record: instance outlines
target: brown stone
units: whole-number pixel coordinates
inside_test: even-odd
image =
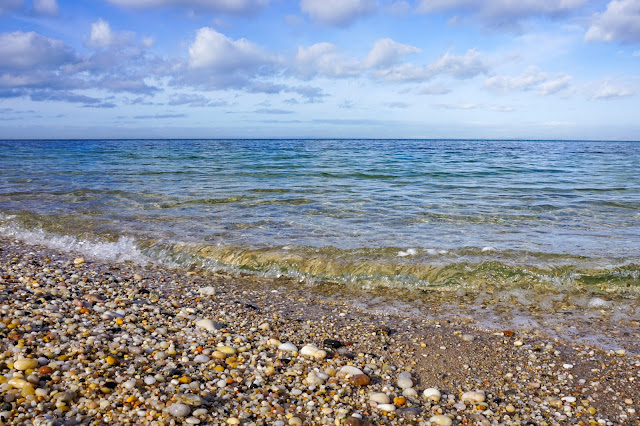
[[[354,385],[359,386],[366,386],[370,384],[370,379],[367,375],[363,374],[357,374],[349,378],[349,382]]]

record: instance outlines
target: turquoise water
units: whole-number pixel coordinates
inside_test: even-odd
[[[88,140],[84,141],[0,141],[0,234],[58,247],[81,249],[118,260],[151,261],[187,268],[249,272],[269,276],[285,275],[307,280],[329,280],[351,287],[398,287],[415,288],[473,286],[489,283],[506,287],[558,287],[634,294],[640,287],[640,142],[418,140]]]

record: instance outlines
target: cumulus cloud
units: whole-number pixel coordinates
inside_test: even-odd
[[[507,93],[515,91],[525,91],[534,90],[543,95],[547,95],[559,92],[569,87],[572,77],[563,73],[552,75],[542,71],[537,67],[533,66],[528,68],[520,76],[493,76],[486,79],[483,85],[485,89],[498,93]]]
[[[194,41],[189,48],[189,67],[196,69],[200,69],[205,68],[213,71],[224,72],[245,71],[253,73],[261,65],[273,61],[258,46],[243,38],[237,40],[233,40],[211,28],[205,27],[198,30]]]
[[[0,69],[19,70],[23,70],[44,67],[56,67],[74,60],[74,55],[71,49],[61,41],[45,37],[33,32],[18,32],[4,33],[0,34]]]
[[[59,8],[56,0],[34,0],[33,5],[34,10],[37,14],[50,15],[57,15],[59,11]]]
[[[640,91],[638,87],[622,82],[616,82],[606,79],[598,83],[592,85],[587,90],[591,99],[600,100],[607,100],[630,97],[639,93]]]
[[[113,33],[110,27],[109,23],[101,19],[98,20],[98,21],[92,24],[90,37],[87,43],[91,46],[101,48],[110,46],[114,42],[115,38]]]
[[[330,26],[346,26],[358,18],[371,14],[376,10],[375,0],[302,0],[300,3],[300,9],[314,20]]]
[[[425,66],[419,66],[414,64],[408,63],[398,65],[376,71],[375,75],[378,77],[388,81],[402,82],[415,81],[426,81],[440,75],[445,75],[459,79],[469,79],[488,72],[489,66],[478,51],[472,49],[463,55],[455,55],[448,52],[443,55],[432,63]]]
[[[269,4],[270,0],[107,0],[111,3],[120,6],[144,9],[163,7],[170,7],[185,8],[193,10],[212,13],[216,12],[233,13],[237,14],[252,13],[263,8]]]
[[[640,1],[636,0],[612,0],[607,6],[606,11],[600,14],[596,14],[592,24],[585,35],[585,41],[603,41],[607,42],[618,41],[626,43],[640,43]]]
[[[342,54],[338,51],[338,47],[332,43],[322,42],[306,47],[299,47],[294,60],[297,75],[303,78],[310,78],[319,75],[326,77],[345,77],[358,75],[360,72],[360,63],[356,60],[349,60]]]
[[[529,18],[536,17],[555,18],[563,16],[578,9],[585,4],[588,0],[520,0],[516,1],[510,0],[420,0],[415,11],[419,13],[430,13],[447,12],[463,15],[471,15],[476,16],[492,26],[512,26],[519,21]]]
[[[395,64],[404,56],[421,52],[420,48],[396,42],[389,38],[384,38],[375,42],[374,45],[368,54],[364,61],[364,66],[373,68],[385,66],[387,67]]]

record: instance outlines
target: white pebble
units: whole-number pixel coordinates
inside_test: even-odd
[[[177,403],[175,403],[170,406],[168,410],[171,415],[175,417],[185,417],[189,414],[191,410],[189,406],[185,404]]]
[[[201,363],[205,363],[209,361],[210,359],[208,356],[200,354],[201,355],[197,355],[194,359],[194,361]]]
[[[435,425],[442,426],[448,426],[452,425],[452,420],[448,416],[440,415],[435,415],[430,418],[429,421]]]
[[[285,352],[297,352],[298,350],[296,346],[294,344],[290,343],[283,343],[278,346],[278,350]]]
[[[382,403],[384,404],[379,404],[377,405],[377,409],[388,412],[393,412],[397,409],[396,408],[393,404],[386,403]]]
[[[464,393],[461,397],[461,401],[466,401],[479,403],[480,402],[484,402],[486,397],[485,398],[484,392],[478,391],[469,391]]]
[[[157,381],[155,377],[153,376],[148,376],[144,378],[144,380],[145,384],[150,385],[152,385]]]
[[[369,397],[370,401],[373,402],[380,404],[389,404],[390,402],[390,398],[385,393],[377,392],[376,393],[372,393]]]
[[[423,395],[425,399],[436,402],[440,401],[441,397],[441,393],[438,389],[434,388],[428,388],[424,390]]]

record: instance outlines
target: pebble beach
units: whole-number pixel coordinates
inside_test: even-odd
[[[640,425],[640,357],[624,350],[601,349],[521,330],[482,330],[465,319],[385,315],[368,310],[347,295],[329,299],[303,287],[251,276],[215,274],[201,277],[198,273],[125,263],[106,263],[80,253],[64,253],[2,237],[0,247],[0,422],[19,425],[100,424],[116,425],[137,424],[162,425],[196,424],[287,425],[566,425]]]

